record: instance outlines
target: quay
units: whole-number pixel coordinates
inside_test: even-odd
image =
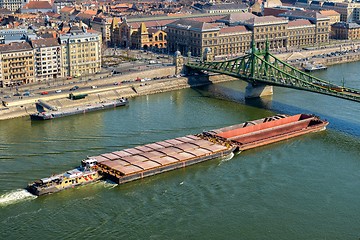
[[[280,141],[305,134],[324,130],[328,124],[328,122],[310,114],[299,114],[291,116],[279,114],[274,116],[269,117],[209,131],[198,134],[185,136],[112,152],[89,157],[86,159],[82,160],[82,167],[59,174],[54,177],[40,179],[28,185],[27,190],[36,195],[42,195],[60,191],[65,189],[95,181],[101,178],[108,179],[118,184],[120,184],[140,179],[172,170],[185,167],[198,163],[217,158],[222,158],[231,156],[234,152],[238,152]]]

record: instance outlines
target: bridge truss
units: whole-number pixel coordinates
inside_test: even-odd
[[[225,61],[190,61],[185,64],[188,68],[199,70],[204,70],[223,74],[239,78],[251,84],[255,87],[258,85],[268,85],[284,87],[308,91],[328,95],[353,101],[360,102],[360,90],[337,85],[321,79],[299,70],[285,62],[282,61],[269,52],[269,48],[267,43],[265,51],[258,51],[253,44],[251,51],[251,53],[241,57]]]

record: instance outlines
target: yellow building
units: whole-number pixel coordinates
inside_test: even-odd
[[[232,27],[228,27],[220,29],[219,34],[219,41],[218,39],[219,44],[217,48],[218,49],[214,49],[214,54],[224,56],[224,55],[231,56],[234,54],[236,55],[240,53],[244,53],[249,50],[250,46],[251,46],[252,36],[252,32],[248,30],[245,26],[234,26]]]
[[[66,34],[60,35],[60,41],[62,49],[62,76],[72,76],[76,77],[84,75],[94,74],[101,71],[101,34],[94,32],[84,32],[81,30],[74,27]]]
[[[102,16],[95,16],[91,21],[92,30],[93,29],[97,31],[102,33],[102,41],[108,45],[110,45],[111,41],[111,32],[112,22],[113,18],[109,18]]]
[[[14,86],[31,83],[35,82],[34,58],[34,51],[30,44],[26,42],[20,43],[0,44],[0,57],[1,61],[0,68],[0,84],[2,87],[9,86]]]
[[[167,35],[165,31],[153,28],[147,29],[145,23],[141,23],[141,24],[137,31],[133,31],[131,38],[131,47],[137,49],[163,49],[167,47],[166,36]]]
[[[257,16],[244,21],[244,25],[248,27],[253,33],[257,48],[264,48],[267,40],[269,41],[269,45],[271,49],[282,48],[286,47],[287,43],[287,29],[288,21],[287,19],[271,16],[257,17]]]
[[[288,39],[287,41],[288,47],[295,47],[307,45],[308,46],[315,44],[316,38],[316,28],[315,24],[312,24],[309,20],[301,19],[297,19],[299,20],[290,21],[288,24]]]

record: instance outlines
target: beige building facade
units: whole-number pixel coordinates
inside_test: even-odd
[[[71,76],[78,77],[84,75],[90,75],[101,71],[101,34],[95,33],[84,32],[78,31],[80,32],[71,32],[60,36],[61,49],[62,59],[62,76]]]
[[[4,44],[0,45],[0,57],[1,61],[0,68],[0,85],[3,87],[10,86],[14,86],[31,83],[35,82],[34,56],[34,51],[30,44],[26,42],[22,42],[20,43],[16,43]]]

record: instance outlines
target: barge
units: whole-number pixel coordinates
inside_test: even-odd
[[[279,114],[277,115],[240,124],[214,130],[207,133],[207,135],[220,137],[231,141],[233,145],[236,145],[238,150],[241,151],[246,150],[295,137],[309,133],[325,130],[329,121],[323,120],[316,116],[308,114],[299,114],[291,116]]]
[[[315,116],[307,114],[298,114],[293,116],[283,115],[278,115],[231,126],[204,132],[196,135],[189,135],[136,147],[89,157],[81,162],[92,164],[92,174],[97,174],[92,177],[91,181],[80,181],[80,178],[74,175],[73,177],[67,175],[61,174],[61,179],[70,182],[70,186],[81,185],[81,184],[99,180],[101,178],[109,179],[116,183],[120,184],[191,165],[212,159],[228,157],[235,151],[242,151],[287,139],[312,132],[320,131],[325,129],[328,123]],[[43,195],[65,189],[63,181],[59,181],[57,175],[54,180],[51,178],[42,179],[28,185],[27,190],[36,195]]]
[[[121,106],[124,106],[128,104],[128,99],[124,98],[120,98],[113,101],[104,101],[99,103],[78,107],[64,109],[58,110],[60,109],[46,111],[42,112],[38,112],[30,115],[31,120],[46,120],[63,117],[73,115],[80,114],[84,114],[84,113],[113,108]]]

